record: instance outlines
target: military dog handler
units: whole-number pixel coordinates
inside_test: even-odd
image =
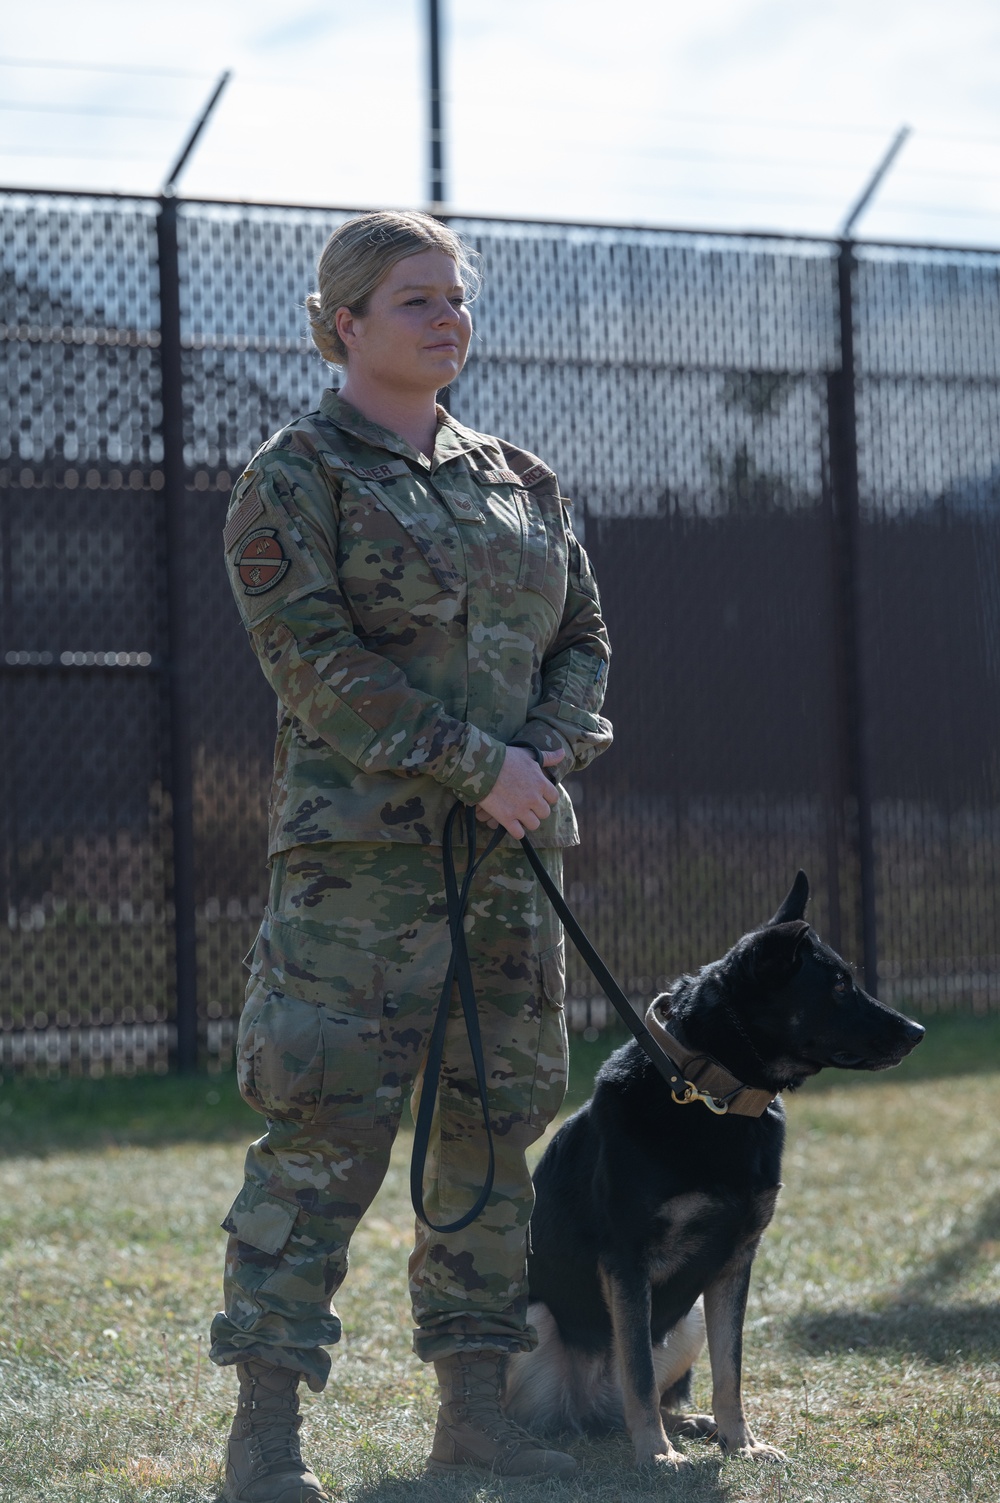
[[[344,222],[327,240],[307,307],[319,353],[346,371],[340,389],[267,441],[236,485],[225,529],[226,559],[236,600],[255,652],[279,702],[269,833],[270,899],[255,947],[237,1048],[240,1091],[267,1123],[247,1154],[244,1185],[229,1212],[224,1311],[212,1323],[212,1360],[237,1367],[240,1397],[228,1444],[224,1497],[235,1503],[322,1503],[328,1496],[299,1453],[298,1382],[323,1389],[342,1327],[331,1302],[347,1271],[349,1240],[382,1183],[406,1096],[419,1093],[422,1065],[451,950],[441,859],[445,820],[457,800],[509,834],[476,875],[465,923],[485,1056],[497,1172],[488,1205],[467,1229],[446,1235],[418,1222],[409,1268],[416,1355],[435,1364],[441,1403],[428,1468],[448,1474],[471,1466],[507,1476],[567,1475],[576,1465],[508,1422],[500,1406],[504,1356],[536,1344],[526,1320],[526,1233],[533,1197],[524,1153],[558,1111],[567,1077],[562,934],[517,842],[528,831],[558,881],[562,849],[578,842],[574,811],[561,782],[610,745],[611,731],[601,712],[609,650],[594,579],[549,466],[523,450],[459,424],[435,399],[463,368],[470,340],[475,257],[451,230],[421,213],[369,213]],[[455,1221],[474,1203],[486,1166],[485,1131],[464,1021],[457,999],[450,1014],[425,1183],[425,1204],[432,1223]]]

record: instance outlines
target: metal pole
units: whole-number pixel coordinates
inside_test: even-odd
[[[860,517],[853,306],[853,275],[856,264],[851,241],[841,241],[837,264],[841,365],[829,378],[830,434],[835,535],[839,567],[837,601],[844,692],[841,712],[845,721],[842,739],[845,762],[845,785],[855,798],[859,880],[859,911],[865,988],[873,995],[878,995],[874,841],[872,816],[867,696],[865,686],[862,642]]]
[[[172,195],[160,199],[157,229],[160,312],[160,355],[164,486],[162,523],[166,584],[165,672],[168,772],[171,807],[177,1044],[174,1062],[179,1073],[195,1070],[198,1059],[197,951],[196,947],[190,667],[184,561],[186,554],[184,521],[185,489],[183,438],[183,393],[178,238],[178,204]]]
[[[169,196],[175,192],[176,183],[231,76],[230,70],[226,70],[221,75],[213,92],[200,115],[192,127],[179,155],[164,182],[161,191],[162,196]]]
[[[911,133],[911,127],[904,125],[900,129],[876,169],[863,192],[849,213],[840,231],[840,239],[845,240],[850,239],[854,225],[867,206],[905,141]]]
[[[175,1068],[183,1074],[197,1069],[199,1037],[198,1019],[193,790],[193,757],[190,692],[191,668],[187,623],[188,616],[183,563],[186,542],[184,523],[185,491],[180,284],[176,183],[232,74],[227,70],[220,77],[164,182],[159,201],[157,236],[160,311],[160,355],[163,457],[163,535],[166,594],[165,657],[168,781],[171,798],[172,890],[174,913],[176,1020]]]
[[[444,180],[442,110],[440,56],[440,15],[439,0],[428,0],[429,58],[429,202],[432,210],[444,204],[446,198]]]

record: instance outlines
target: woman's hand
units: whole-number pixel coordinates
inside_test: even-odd
[[[508,746],[500,774],[491,792],[477,807],[477,817],[487,822],[494,829],[501,825],[516,839],[520,840],[527,832],[537,830],[558,799],[558,790],[548,777],[534,755],[521,747]],[[554,766],[564,757],[564,751],[543,751],[544,767]]]

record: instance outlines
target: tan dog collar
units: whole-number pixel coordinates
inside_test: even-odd
[[[654,1000],[645,1014],[646,1027],[684,1080],[685,1093],[671,1092],[673,1100],[680,1105],[701,1101],[716,1115],[730,1114],[751,1117],[761,1117],[778,1093],[747,1086],[711,1056],[687,1048],[667,1030],[660,1009],[664,1003],[669,1017],[669,995]]]

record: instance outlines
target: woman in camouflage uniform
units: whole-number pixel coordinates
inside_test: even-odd
[[[524,1152],[556,1114],[565,1089],[567,1054],[562,933],[516,841],[528,831],[558,881],[562,849],[578,841],[572,805],[560,781],[608,747],[611,727],[600,715],[609,650],[593,577],[551,470],[528,452],[460,425],[434,399],[462,370],[470,338],[470,254],[452,231],[424,215],[375,213],[350,220],[331,235],[319,262],[319,292],[307,301],[320,354],[347,369],[341,388],[264,444],[235,488],[224,534],[234,594],[255,652],[280,701],[268,840],[272,881],[238,1038],[240,1091],[268,1122],[247,1155],[245,1183],[227,1217],[226,1309],[213,1322],[213,1360],[237,1366],[241,1396],[228,1447],[225,1496],[234,1503],[316,1503],[327,1496],[299,1456],[297,1382],[322,1390],[342,1326],[330,1303],[346,1272],[349,1239],[382,1182],[405,1097],[418,1094],[427,1043],[451,950],[441,861],[445,820],[457,800],[509,834],[476,877],[465,922],[485,1057],[497,1173],[487,1207],[463,1232],[440,1233],[419,1222],[409,1268],[417,1355],[436,1367],[442,1400],[429,1466],[440,1472],[473,1465],[506,1475],[568,1474],[573,1459],[546,1449],[505,1420],[499,1402],[503,1356],[536,1343],[526,1319],[525,1242],[533,1195]],[[485,1132],[463,1015],[456,1003],[449,1020],[425,1183],[429,1221],[457,1219],[475,1200],[486,1162]]]

